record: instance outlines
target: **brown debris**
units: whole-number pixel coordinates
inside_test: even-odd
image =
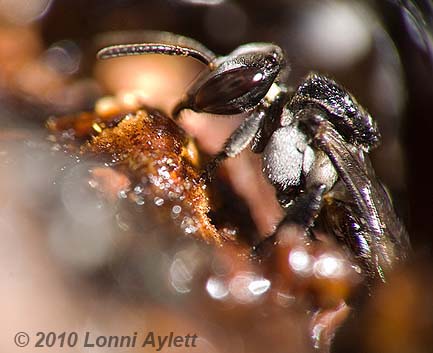
[[[139,110],[135,113],[101,116],[95,113],[83,113],[77,116],[68,116],[60,118],[51,118],[47,123],[48,129],[60,136],[61,143],[77,143],[84,138],[93,137],[79,147],[80,154],[87,156],[107,156],[110,161],[108,168],[116,171],[109,172],[102,167],[94,170],[92,176],[107,199],[113,199],[116,193],[121,198],[126,198],[138,205],[153,202],[157,208],[162,206],[168,215],[178,223],[184,233],[195,236],[209,243],[221,246],[230,236],[226,230],[218,231],[208,218],[210,207],[205,185],[199,176],[197,151],[193,142],[172,120],[156,111]]]

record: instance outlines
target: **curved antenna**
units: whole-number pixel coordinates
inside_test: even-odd
[[[150,54],[158,54],[178,56],[189,56],[207,65],[208,65],[215,59],[215,55],[210,55],[207,53],[191,48],[184,47],[176,45],[156,43],[143,43],[139,44],[132,44],[114,45],[101,49],[97,54],[97,59],[106,59],[127,56]]]
[[[210,62],[214,61],[217,58],[215,54],[201,43],[191,38],[181,35],[165,31],[145,30],[139,30],[137,31],[117,31],[107,32],[99,34],[95,37],[94,41],[98,48],[108,47],[114,45],[124,45],[134,43],[153,44],[157,44],[180,47],[193,50],[198,52]]]

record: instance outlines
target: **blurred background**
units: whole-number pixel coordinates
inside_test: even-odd
[[[406,224],[414,249],[414,261],[392,279],[390,286],[375,294],[363,313],[355,312],[337,335],[334,351],[391,352],[429,352],[432,346],[433,308],[430,298],[433,293],[431,275],[433,248],[431,225],[433,215],[431,178],[433,115],[433,4],[429,1],[314,1],[278,0],[257,1],[201,0],[74,0],[0,0],[0,231],[2,242],[0,257],[1,289],[0,309],[2,316],[0,347],[5,351],[14,352],[13,337],[17,331],[89,331],[101,334],[125,334],[139,330],[162,332],[197,333],[201,340],[196,352],[308,352],[313,350],[305,305],[290,297],[276,310],[259,295],[250,300],[232,288],[232,300],[214,307],[215,289],[225,292],[206,276],[217,271],[214,259],[237,267],[231,253],[216,254],[213,248],[183,236],[170,225],[154,220],[150,209],[141,214],[127,206],[106,206],[81,183],[96,162],[77,160],[77,156],[58,152],[47,139],[46,118],[92,110],[96,101],[105,95],[116,95],[128,102],[130,92],[136,92],[144,104],[169,112],[203,66],[191,59],[153,56],[96,62],[95,52],[105,45],[140,40],[140,30],[158,30],[174,32],[196,39],[218,54],[226,54],[244,42],[275,42],[285,50],[291,66],[289,85],[296,87],[309,71],[318,71],[329,75],[346,86],[378,122],[383,137],[381,147],[372,153],[372,161],[378,176],[390,190],[397,211]],[[253,181],[239,172],[250,156],[226,164],[227,179],[246,204],[259,237],[267,233],[281,212],[273,197],[271,188],[260,179],[255,185],[262,187],[256,194],[247,190]],[[193,114],[185,114],[181,123],[187,132],[196,137],[200,148],[206,153],[213,154],[241,119],[203,119]],[[260,276],[243,280],[267,286]],[[101,348],[88,351],[120,351]]]

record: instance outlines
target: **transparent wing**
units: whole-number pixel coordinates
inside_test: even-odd
[[[314,144],[328,155],[350,194],[353,198],[358,212],[358,217],[366,231],[366,239],[371,250],[369,261],[381,279],[385,281],[384,272],[392,267],[394,263],[407,257],[410,246],[407,234],[403,226],[397,217],[388,194],[376,177],[367,158],[363,156],[362,152],[352,148],[334,128],[328,120],[322,120],[314,128]]]

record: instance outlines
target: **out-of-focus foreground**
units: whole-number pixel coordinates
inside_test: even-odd
[[[433,101],[432,50],[428,4],[407,2],[406,9],[391,2],[313,1],[214,1],[180,0],[148,1],[102,1],[8,0],[0,2],[0,229],[1,316],[0,349],[6,352],[116,352],[143,351],[141,346],[149,331],[159,335],[197,335],[196,347],[164,347],[163,352],[309,352],[318,349],[326,351],[335,327],[346,321],[336,334],[334,352],[429,352],[433,346],[432,268],[430,179],[424,165],[430,162]],[[95,54],[100,47],[125,41],[140,41],[140,29],[166,30],[194,37],[216,52],[225,54],[243,42],[274,41],[285,50],[291,63],[290,81],[295,87],[306,73],[314,69],[331,75],[347,86],[378,121],[383,137],[382,147],[373,153],[373,163],[380,178],[386,184],[409,231],[415,249],[413,262],[395,272],[388,284],[376,290],[356,309],[349,311],[341,302],[359,281],[345,257],[332,243],[307,249],[295,238],[270,268],[248,260],[251,244],[267,235],[282,215],[272,188],[262,176],[259,156],[247,152],[225,163],[214,186],[205,191],[197,180],[200,160],[216,152],[243,117],[219,118],[184,112],[179,127],[152,108],[168,113],[203,66],[191,59],[147,55],[96,63]],[[94,341],[97,336],[137,335],[136,348],[83,347],[86,331]],[[38,332],[77,332],[79,339],[75,347],[60,347],[58,338],[53,347],[35,348]],[[30,345],[21,349],[13,339],[19,331],[29,333]],[[117,117],[132,113],[128,121],[117,122]],[[145,351],[157,350],[149,344]],[[150,107],[137,113],[138,107]]]

